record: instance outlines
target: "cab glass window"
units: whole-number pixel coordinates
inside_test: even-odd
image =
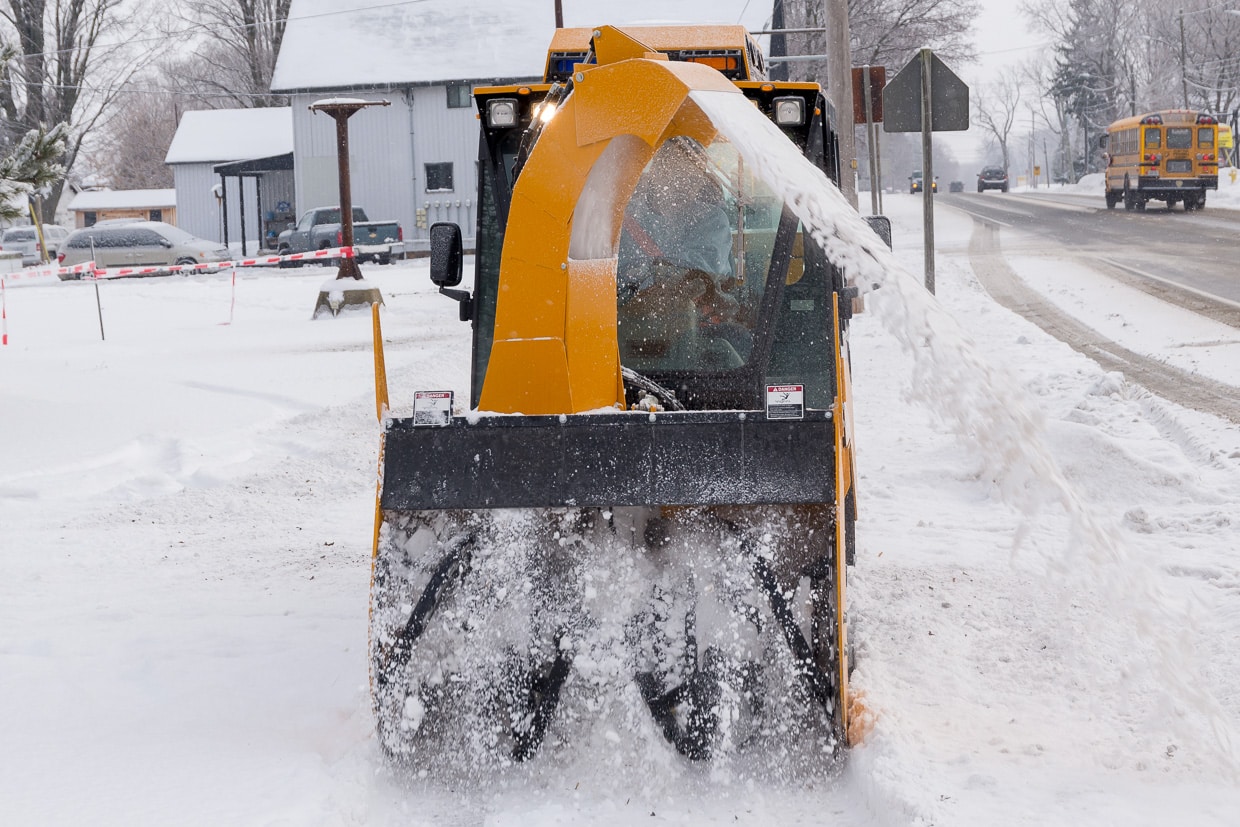
[[[617,305],[618,337],[622,364],[641,372],[687,371],[697,373],[734,370],[747,364],[752,354],[755,330],[782,212],[782,204],[766,185],[747,172],[734,146],[723,138],[706,147],[683,135],[669,140],[657,151],[644,170],[624,211],[617,261]]]

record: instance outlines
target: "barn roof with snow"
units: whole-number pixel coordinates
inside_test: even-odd
[[[171,188],[158,189],[116,190],[91,190],[78,193],[68,208],[75,211],[113,209],[135,209],[169,207],[176,207],[176,190]]]
[[[293,0],[271,84],[272,92],[358,89],[386,85],[412,85],[451,81],[477,81],[538,77],[545,61],[547,47],[555,27],[554,0],[427,0],[423,2],[394,4],[371,0]],[[768,25],[773,4],[768,0],[562,0],[565,27],[659,23],[740,24],[757,31]]]
[[[165,159],[166,164],[197,163],[210,163],[268,158],[293,152],[293,120],[290,106],[275,108],[202,110],[184,112]]]

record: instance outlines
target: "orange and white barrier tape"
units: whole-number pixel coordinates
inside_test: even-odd
[[[277,265],[283,261],[301,262],[335,258],[354,258],[354,248],[346,246],[299,253],[267,256],[229,261],[202,263],[183,265],[92,269],[92,278],[112,278],[170,273],[214,271],[243,267]]]
[[[301,253],[266,256],[229,261],[198,263],[190,265],[150,266],[139,267],[97,268],[94,261],[66,267],[61,267],[54,264],[35,265],[12,273],[0,274],[0,280],[15,284],[49,280],[53,277],[59,278],[66,275],[75,275],[85,278],[113,278],[148,275],[197,272],[214,272],[243,267],[278,265],[283,262],[304,262],[335,258],[354,258],[354,247],[344,246]]]
[[[13,272],[0,274],[0,280],[16,286],[18,285],[38,282],[58,280],[58,275],[71,269],[79,273],[87,272],[93,269],[93,261],[73,268],[61,268],[53,264],[38,265]]]

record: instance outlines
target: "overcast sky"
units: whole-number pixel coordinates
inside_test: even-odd
[[[1033,56],[1040,48],[1048,48],[1045,37],[1031,30],[1029,24],[1017,9],[1015,0],[980,0],[983,9],[974,24],[974,39],[979,57],[979,63],[965,66],[951,66],[969,86],[972,93],[1005,66],[1016,64]],[[974,126],[966,133],[941,133],[935,137],[953,149],[958,160],[967,165],[971,162],[979,165],[996,159],[986,157],[984,135],[979,127]]]

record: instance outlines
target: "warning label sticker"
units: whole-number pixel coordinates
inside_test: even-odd
[[[453,391],[416,391],[415,396],[413,416],[413,425],[418,426],[445,426],[449,424],[451,419],[453,400]]]
[[[804,419],[804,386],[800,384],[790,384],[788,385],[767,385],[766,390],[766,415],[768,419]]]

